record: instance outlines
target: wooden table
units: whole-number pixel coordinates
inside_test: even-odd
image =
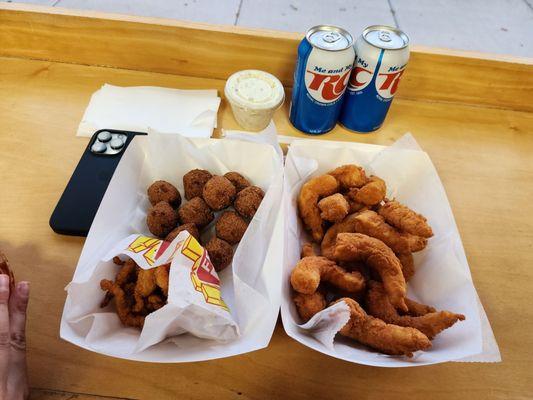
[[[248,398],[259,399],[311,398],[447,399],[456,398],[487,399],[524,399],[533,397],[531,369],[533,358],[533,310],[529,302],[533,287],[533,133],[533,68],[532,61],[414,48],[410,65],[385,125],[380,131],[362,136],[339,128],[320,138],[383,144],[389,144],[409,130],[434,161],[448,194],[462,236],[476,288],[490,320],[504,360],[500,364],[450,363],[419,368],[381,369],[347,363],[320,354],[288,338],[279,322],[268,349],[226,359],[197,363],[166,365],[127,362],[85,351],[59,339],[59,322],[65,297],[64,286],[70,282],[84,239],[55,235],[47,224],[51,213],[88,140],[73,136],[91,94],[105,82],[117,85],[149,85],[182,88],[217,88],[221,94],[226,76],[241,68],[259,68],[275,73],[290,88],[296,45],[301,35],[187,24],[171,21],[61,10],[1,3],[0,8],[0,194],[0,248],[8,255],[19,279],[31,280],[32,290],[28,326],[30,380],[34,399],[142,398],[147,399],[187,398],[198,399]],[[280,133],[303,137],[287,122],[288,102],[274,117]],[[219,127],[238,128],[224,101],[219,112]]]

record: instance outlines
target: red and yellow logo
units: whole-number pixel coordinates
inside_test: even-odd
[[[193,286],[198,292],[202,293],[206,302],[210,304],[217,305],[228,311],[230,311],[222,299],[220,289],[220,282],[212,265],[207,256],[207,252],[203,248],[191,235],[185,242],[181,251],[184,256],[190,259],[194,263],[191,269],[190,276]]]
[[[168,243],[163,249],[163,243],[167,243],[159,239],[152,238],[144,236],[139,236],[128,246],[127,250],[136,253],[142,253],[143,257],[149,265],[153,265],[156,260],[159,256],[168,246]]]

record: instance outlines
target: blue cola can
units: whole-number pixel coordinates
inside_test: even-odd
[[[298,57],[294,74],[294,81],[290,111],[290,121],[300,131],[311,134],[323,134],[334,128],[341,110],[342,99],[345,92],[353,65],[355,55],[352,36],[342,28],[328,25],[319,25],[310,29],[298,47]]]
[[[356,54],[354,67],[352,71],[339,120],[342,125],[350,130],[362,132],[370,132],[379,128],[383,123],[409,59],[409,38],[401,30],[386,26],[376,25],[366,28],[356,42],[355,47]]]

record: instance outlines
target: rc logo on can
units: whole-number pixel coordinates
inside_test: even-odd
[[[396,92],[402,76],[406,68],[402,67],[393,66],[388,68],[388,71],[382,72],[383,68],[381,68],[376,79],[376,88],[377,92],[381,97],[386,98],[392,98]]]
[[[352,65],[333,66],[329,65],[319,65],[313,61],[313,54],[311,54],[307,62],[305,76],[305,85],[310,96],[319,103],[333,103],[343,95],[349,80]]]
[[[370,62],[356,56],[356,63],[354,67],[353,71],[349,80],[349,90],[356,91],[362,90],[368,86],[372,80],[372,79],[376,65],[370,65]]]

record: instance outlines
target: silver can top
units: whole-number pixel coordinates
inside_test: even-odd
[[[407,47],[409,43],[409,37],[402,31],[393,27],[382,25],[373,25],[365,29],[362,34],[363,38],[370,44],[381,49],[398,50]]]
[[[342,28],[330,25],[318,25],[309,29],[306,35],[306,38],[313,47],[328,51],[341,51],[346,49],[353,45],[353,39],[350,33],[343,29]]]

